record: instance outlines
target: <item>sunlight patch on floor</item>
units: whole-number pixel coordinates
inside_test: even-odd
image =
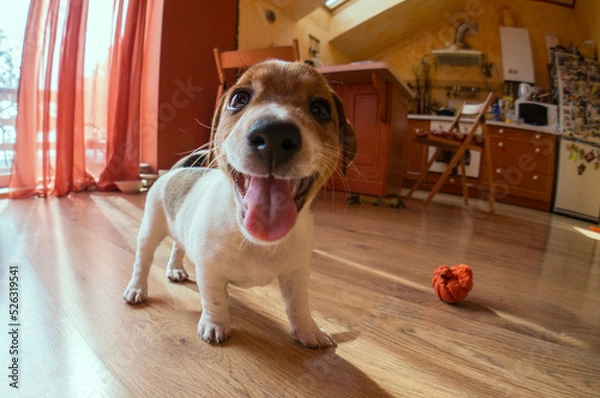
[[[562,344],[582,349],[591,349],[588,343],[582,340],[561,331],[553,331],[544,326],[524,318],[516,316],[507,312],[494,309],[490,307],[486,307],[501,318],[524,331],[528,331],[532,336],[543,336],[544,339],[553,342],[559,342]]]
[[[384,271],[378,270],[368,266],[349,260],[333,255],[321,250],[315,249],[314,248],[313,252],[321,256],[335,261],[340,262],[359,270],[369,273],[388,280],[391,280],[399,284],[410,287],[414,289],[426,292],[431,292],[432,288],[428,286],[414,282],[410,280],[400,277]]]
[[[600,233],[591,231],[590,230],[578,227],[573,227],[574,229],[582,234],[587,237],[592,239],[600,241]]]

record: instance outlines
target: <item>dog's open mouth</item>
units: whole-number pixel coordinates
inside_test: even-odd
[[[285,236],[293,227],[298,213],[304,205],[311,187],[317,179],[317,175],[299,179],[283,179],[272,176],[266,177],[250,176],[231,169],[231,174],[235,183],[236,190],[242,205],[242,217],[244,226],[248,233],[260,241],[273,242],[278,240]]]

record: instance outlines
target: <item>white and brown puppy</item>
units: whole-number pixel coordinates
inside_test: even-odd
[[[138,237],[138,246],[132,277],[123,297],[130,304],[142,303],[148,296],[148,277],[155,249],[168,234],[175,240],[167,269],[167,278],[179,282],[188,278],[182,262],[185,252],[195,265],[198,286],[201,294],[202,311],[197,333],[207,342],[222,342],[230,336],[230,328],[228,284],[245,287],[264,285],[277,278],[286,307],[292,336],[308,347],[325,347],[334,343],[331,335],[317,325],[310,314],[308,294],[309,270],[313,239],[313,226],[311,202],[342,160],[346,165],[355,157],[356,143],[353,131],[346,119],[341,102],[322,76],[309,65],[277,61],[268,61],[251,67],[223,97],[215,115],[213,146],[210,155],[216,168],[185,167],[186,159],[168,173],[158,179],[149,191]]]

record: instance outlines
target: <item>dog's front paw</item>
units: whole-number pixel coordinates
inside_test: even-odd
[[[299,328],[291,332],[292,336],[297,340],[303,345],[308,348],[318,349],[325,348],[336,344],[332,336],[326,331],[317,325],[309,327],[305,328]]]
[[[218,323],[214,323],[205,319],[201,318],[198,327],[198,334],[205,342],[210,343],[215,343],[219,344],[227,340],[230,336],[231,331],[230,327],[229,322]]]
[[[143,287],[136,285],[129,284],[127,287],[123,295],[124,300],[129,304],[136,304],[143,303],[147,299],[148,295],[148,291],[147,287]]]
[[[174,282],[182,282],[188,279],[188,275],[185,269],[167,269],[166,276],[169,281]]]

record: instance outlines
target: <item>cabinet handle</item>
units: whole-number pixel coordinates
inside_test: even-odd
[[[503,134],[504,133],[504,129],[502,128],[500,129],[499,130],[499,134]]]
[[[539,179],[538,175],[535,175],[532,177],[534,181],[537,181]]]
[[[535,152],[538,153],[540,153],[541,149],[538,147],[539,148],[535,148]]]
[[[537,140],[541,139],[541,134],[536,134],[535,137],[536,141]]]
[[[450,183],[454,183],[455,179],[454,181],[454,178],[450,178],[449,182],[450,180]]]
[[[501,174],[502,171],[501,168],[497,168],[496,171],[497,174]]]
[[[498,147],[502,148],[504,144],[502,143],[504,142],[499,142],[498,145]]]

